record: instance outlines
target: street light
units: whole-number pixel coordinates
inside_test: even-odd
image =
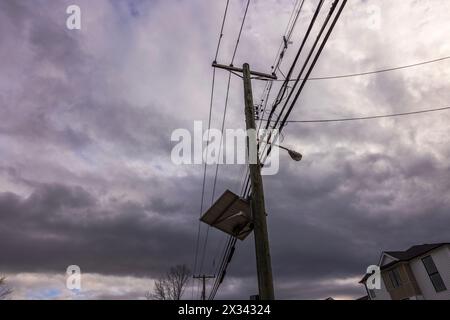
[[[293,160],[299,162],[302,160],[303,156],[303,155],[298,152],[286,148],[281,146],[278,146],[278,147],[287,151],[288,151],[288,153]]]
[[[291,158],[295,161],[299,162],[302,160],[303,156],[303,155],[298,152],[295,151],[287,148],[280,145],[275,144],[270,142],[266,142],[266,143],[279,148],[287,151]]]

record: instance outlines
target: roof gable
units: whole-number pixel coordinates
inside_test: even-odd
[[[417,245],[412,247],[405,251],[389,251],[383,252],[380,258],[378,265],[381,269],[385,269],[390,267],[394,265],[399,262],[409,261],[415,258],[423,255],[433,250],[441,247],[446,246],[450,247],[450,243],[438,243],[434,244],[429,244]],[[365,284],[366,281],[370,275],[365,273],[365,276],[361,279],[359,283]]]
[[[399,259],[386,252],[383,252],[380,259],[379,264],[380,267],[382,267],[386,265],[390,264],[399,260]]]

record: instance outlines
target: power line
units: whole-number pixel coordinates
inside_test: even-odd
[[[232,255],[234,254],[235,246],[237,241],[235,237],[230,237],[227,243],[223,253],[221,263],[216,273],[217,277],[210,294],[209,299],[212,300],[214,299],[220,286],[224,279],[226,272],[227,267],[231,260]],[[244,180],[243,185],[241,190],[241,194],[245,196],[247,192],[247,187],[250,180]],[[263,97],[265,92],[267,91],[267,96],[266,105],[264,109],[265,112],[267,105],[267,101],[273,84],[269,83],[264,90]],[[285,34],[287,34],[289,30],[289,26],[294,15],[297,4],[300,0],[297,0],[292,12]],[[280,53],[283,47],[282,46],[276,56],[280,55],[279,56],[277,65],[280,64],[285,52],[287,48],[286,48]],[[296,18],[289,35],[289,40],[296,22],[297,18]],[[302,4],[298,13],[299,14],[303,5],[304,0],[303,0]],[[247,4],[246,12],[247,11],[250,0]],[[245,181],[247,181],[247,184],[244,189]],[[262,126],[262,120],[259,125]],[[242,30],[242,23],[241,28],[242,32]],[[233,59],[234,61],[234,54]],[[286,39],[286,37],[283,38]]]
[[[294,106],[307,81],[309,76],[313,69],[332,31],[341,11],[336,15],[331,25],[326,33],[325,37],[322,41],[316,54],[314,55],[316,48],[321,40],[322,36],[325,31],[338,4],[339,0],[334,0],[330,9],[308,54],[298,75],[298,78],[284,103],[282,108],[272,128],[276,128],[282,117],[299,83],[301,77],[305,71],[312,57],[314,56],[313,61],[306,72],[305,78],[301,83],[299,88],[296,93],[293,101],[288,108],[285,116],[281,122],[277,135],[282,131],[286,121]],[[308,37],[314,24],[318,14],[323,4],[323,1],[318,4],[315,15],[312,20],[307,32]],[[272,150],[272,145],[266,145],[262,154],[266,153],[266,160]],[[276,108],[281,102],[278,97],[269,116],[269,121],[274,113]],[[266,125],[266,130],[270,125],[270,120]],[[285,81],[283,85],[287,87],[288,81]],[[346,0],[344,0],[343,5],[346,5]],[[306,36],[305,35],[304,44],[306,40]],[[341,5],[341,10],[344,8]],[[267,153],[266,148],[268,148]]]
[[[300,3],[300,0],[297,0],[295,3],[287,25],[284,33],[283,40],[278,51],[276,55],[275,60],[272,66],[272,70],[276,71],[280,66],[282,62],[286,52],[288,48],[288,45],[296,26],[300,15],[304,6],[305,0]],[[266,113],[267,108],[269,99],[273,86],[273,81],[268,81],[262,95],[261,102],[258,108],[262,109],[262,114]],[[241,190],[241,194],[244,198],[248,196],[249,188],[249,168],[247,168],[245,174],[243,178]],[[260,131],[263,122],[261,117],[258,129]],[[294,61],[293,65],[295,65],[298,58]],[[298,3],[300,4],[297,10]],[[298,57],[300,54],[298,52]],[[285,85],[287,86],[287,81]],[[265,106],[262,108],[263,104]]]
[[[296,120],[286,121],[286,123],[321,123],[342,122],[351,121],[366,120],[396,117],[413,115],[429,113],[433,112],[437,112],[446,110],[450,110],[450,107],[442,107],[444,108],[429,109],[410,112],[401,113],[397,113],[385,115],[381,115],[362,117],[347,118],[333,119],[311,120]],[[264,120],[262,121],[266,121],[268,120]]]
[[[197,267],[200,239],[200,234],[201,228],[200,219],[198,222],[198,227],[196,241],[195,257],[194,262],[193,272],[195,273]],[[200,211],[200,218],[203,213],[203,208],[205,192],[206,178],[206,173],[207,165],[206,161],[205,161],[203,173],[202,192],[201,196]],[[212,82],[211,98],[210,107],[208,124],[208,128],[212,127],[211,126],[211,123],[212,111],[214,95],[215,83],[215,70],[213,71]],[[192,299],[193,297],[193,288],[192,290]],[[208,132],[210,131],[209,129]]]
[[[231,64],[233,64],[234,60],[236,56],[237,50],[241,36],[243,28],[246,18],[250,2],[250,0],[248,0],[247,3],[246,7],[242,21],[240,28],[240,29],[236,43],[236,45],[233,53],[232,60]]]
[[[237,239],[231,236],[227,245],[226,251],[223,257],[221,265],[219,269],[218,276],[209,297],[210,300],[214,298],[226,274],[226,270],[229,263],[234,253],[236,243]],[[287,39],[290,39],[294,28],[304,4],[304,0],[303,0],[297,12],[297,15],[288,34],[288,36],[283,38],[285,43],[283,44],[285,45],[284,49],[280,54],[278,60],[277,66],[279,66],[284,56],[284,54],[287,48]],[[251,189],[249,184],[250,180],[247,178],[242,185],[241,193],[244,198],[248,197]],[[264,109],[264,113],[267,106],[267,101],[269,97],[271,89],[271,83],[265,89],[267,92],[267,96],[266,103]],[[289,22],[287,28],[286,32],[288,32],[290,24],[296,8],[299,1],[297,1],[295,5]],[[260,128],[262,124],[262,120],[260,126]],[[263,95],[264,98],[264,92]]]
[[[291,27],[289,29],[290,22],[295,12],[297,5],[299,1],[297,1],[293,9],[293,11],[284,36],[283,37],[283,41],[281,45],[283,48],[279,54],[278,61],[272,68],[275,73],[277,69],[282,73],[280,67],[283,60],[288,47],[289,42],[295,29],[298,20],[303,8],[305,0],[302,1],[297,11]],[[303,47],[307,39],[304,39],[302,44],[292,64],[286,79],[289,79],[297,62]],[[268,101],[273,85],[273,81],[270,81],[267,89],[267,93],[264,105],[263,113],[265,113],[267,108]],[[286,90],[285,88],[283,92],[283,88],[288,86],[288,82],[285,81],[277,96],[277,100],[281,100]],[[261,129],[262,122],[260,122],[258,129]],[[307,38],[308,32],[307,34],[305,38]],[[273,111],[270,112],[273,113]]]
[[[340,4],[340,7],[331,24],[311,64],[301,85],[296,94],[294,99],[280,125],[278,134],[280,134],[295,104],[319,58],[334,28],[336,23],[340,16],[348,0],[338,1],[340,0],[335,0],[332,5],[331,9],[324,22],[308,56],[299,74],[299,78],[300,78],[307,66],[322,36],[338,4]],[[270,113],[269,119],[266,125],[266,130],[270,125],[270,121],[275,112],[276,107],[281,103],[288,86],[289,78],[292,72],[290,71],[284,82]],[[272,128],[275,128],[281,118],[288,103],[297,85],[300,80],[297,79],[294,86],[288,96],[287,100],[277,118],[275,126]],[[320,1],[313,20],[308,29],[307,36],[311,30],[317,16],[324,1]],[[299,53],[302,49],[307,37],[305,37],[299,51]],[[291,69],[292,71],[297,62],[297,58],[296,58]],[[266,158],[266,160],[272,149],[269,147]],[[250,192],[250,187],[246,192]],[[270,134],[267,139],[270,140]],[[263,166],[265,161],[262,161]],[[265,152],[265,147],[263,153]]]
[[[268,129],[271,119],[275,114],[276,109],[280,103],[286,99],[284,97],[287,91],[289,83],[288,79],[289,80],[296,66],[307,41],[316,22],[319,14],[324,4],[324,0],[320,0],[315,11],[304,36],[302,42],[294,60],[292,63],[287,76],[285,78],[283,85],[282,85],[272,106],[269,116],[269,120],[265,128]],[[243,191],[244,197],[248,197],[251,191],[250,177],[247,173],[246,179],[243,184]],[[301,4],[297,14],[299,16],[303,7],[304,1]],[[284,107],[282,111],[278,116],[275,126],[279,121],[284,110]],[[296,85],[295,84],[288,96],[288,100],[289,100],[294,90]],[[269,144],[266,144],[261,154],[262,155],[264,154]],[[266,158],[271,153],[271,148],[269,147]],[[281,60],[284,56],[283,51],[280,55]],[[265,163],[265,160],[261,158],[261,163]],[[260,121],[260,128],[263,121]],[[271,86],[274,82],[270,82]],[[290,33],[291,35],[293,30],[292,29]],[[297,15],[296,21],[298,19]],[[267,99],[266,102],[267,105]]]
[[[229,263],[230,263],[235,250],[235,246],[237,239],[236,237],[230,236],[227,243],[225,248],[223,257],[217,273],[217,276],[214,284],[209,296],[209,300],[213,300],[215,297],[220,286],[223,281],[226,274],[226,270]]]
[[[293,31],[294,31],[303,8],[305,0],[302,0],[301,4],[297,11],[296,10],[298,4],[300,0],[297,0],[292,11],[286,30],[284,34],[283,39],[274,62],[271,69],[275,72],[279,69],[286,52],[288,48],[289,43],[292,37]],[[290,24],[292,20],[292,25]]]
[[[229,73],[227,88],[225,104],[223,115],[222,122],[221,132],[223,133],[224,129],[227,111],[229,96],[230,87],[231,81],[231,73]],[[214,181],[213,183],[213,187],[211,201],[211,207],[214,202],[216,191],[217,182],[219,170],[219,160],[217,164],[216,164]],[[209,234],[210,226],[208,226],[203,247],[202,257],[200,267],[200,272],[202,272],[204,262]],[[222,154],[223,135],[222,133],[220,141],[220,145],[219,158],[220,158]]]
[[[324,0],[320,0],[305,34],[303,40],[295,58],[292,64],[288,73],[288,78],[284,80],[284,82],[279,92],[270,112],[269,116],[269,120],[271,120],[277,108],[286,92],[289,78],[293,72],[300,56],[308,39],[315,24],[318,16],[323,5]],[[268,129],[268,123],[265,128]]]
[[[250,0],[248,0],[242,20],[240,28],[233,53],[231,61],[231,65],[234,63],[242,34],[243,29],[246,19],[250,3]],[[225,105],[223,114],[222,127],[222,134],[224,129],[228,103],[229,97],[229,91],[231,83],[231,73],[229,73],[226,96]],[[206,252],[209,235],[210,226],[208,225],[203,246],[202,257],[200,268],[200,273],[202,272],[204,260]],[[213,186],[213,191],[211,203],[212,206],[214,199],[215,195],[215,191],[218,177],[219,169],[219,163],[217,163],[216,166],[214,181]],[[223,142],[221,138],[221,146]],[[228,8],[228,1],[227,6]],[[208,139],[209,142],[209,136]]]
[[[426,61],[408,65],[372,71],[357,73],[348,74],[342,75],[329,76],[317,77],[310,77],[308,80],[314,81],[323,80],[339,79],[346,78],[376,74],[383,73],[400,70],[415,67],[434,63],[439,62],[450,59],[450,55],[442,58]],[[304,77],[299,79],[291,79],[287,81],[292,82],[299,80],[304,80]],[[267,79],[263,79],[255,77],[256,80],[268,81]],[[269,80],[272,81],[276,81],[280,82],[286,80],[280,79],[276,80]]]
[[[208,127],[210,130],[211,124],[212,112],[213,106],[215,83],[216,70],[214,68],[212,75],[212,83],[210,99],[210,104],[208,122]],[[227,0],[223,16],[221,28],[219,38],[215,55],[215,61],[217,58],[219,53],[221,42],[223,35],[224,27],[227,15],[229,3],[229,0]],[[200,238],[201,225],[199,220],[196,240],[195,253],[195,257],[193,267],[193,272],[195,273],[197,267],[199,250]],[[205,161],[203,176],[202,191],[200,209],[200,217],[203,212],[203,207],[205,191],[207,165]],[[191,298],[193,298],[194,292],[194,287],[192,287]]]
[[[310,67],[301,85],[296,94],[296,95],[280,125],[277,133],[275,134],[278,136],[282,134],[282,131],[290,114],[304,87],[309,78],[309,77],[323,50],[334,28],[336,23],[340,16],[348,0],[343,0],[337,14],[336,14],[330,27],[316,54]],[[329,19],[336,8],[340,0],[335,0],[333,3],[329,13],[321,29],[314,45],[299,74],[298,78],[300,78],[303,73],[315,47],[320,36],[328,22]],[[288,103],[300,79],[297,79],[293,89],[291,91],[279,115],[273,128],[275,128],[281,118]],[[266,143],[263,153],[265,158],[262,162],[263,165],[270,154],[272,150],[272,146]],[[265,128],[267,128],[270,126],[271,118],[270,116]],[[275,103],[274,108],[278,105]],[[267,152],[265,151],[268,146]]]
[[[282,131],[284,126],[298,99],[305,86],[307,81],[317,62],[328,40],[331,35],[334,28],[348,0],[343,0],[333,21],[325,36],[325,37],[321,44],[315,57],[297,93],[281,123],[279,128],[280,132]],[[338,0],[335,0],[330,11],[332,13],[326,19],[332,15],[339,2]],[[326,21],[324,25],[325,26],[327,25],[328,21]],[[306,62],[305,65],[306,67]]]
[[[220,279],[222,278],[222,272],[224,267],[225,261],[231,242],[231,237],[229,237],[227,242],[224,248],[221,262],[218,266],[218,268],[215,274],[216,278],[213,285],[208,299],[210,300],[214,299],[214,297],[218,289]]]
[[[291,38],[296,25],[298,21],[299,17],[304,5],[305,1],[306,0],[302,0],[302,1],[299,8],[298,9],[294,20],[293,21],[291,28],[286,38],[287,42],[286,40],[284,44],[285,45],[285,49],[287,49],[287,47],[288,43]],[[295,6],[294,9],[295,11]],[[298,1],[297,2],[298,4]]]
[[[217,60],[221,43],[221,41],[224,35],[223,32],[225,24],[225,22],[228,10],[229,4],[229,0],[227,0],[226,5],[222,22],[220,34],[218,42],[216,51],[214,60]]]
[[[211,292],[210,299],[214,297],[224,277],[226,272],[226,268],[230,260],[234,250],[227,250],[228,260],[227,258],[228,263],[222,264],[223,268],[218,277],[216,283]],[[331,27],[326,36],[315,58],[311,67],[308,72],[308,77],[317,60],[319,55],[320,55],[324,46],[327,41],[332,29],[333,29],[336,22],[339,17],[341,12],[347,1],[344,0],[343,4],[340,9],[338,14],[333,22]],[[310,54],[311,57],[317,43],[321,37],[322,33],[327,25],[330,18],[339,0],[335,0],[325,23],[320,32],[312,51]],[[323,3],[323,0],[319,1],[319,6],[313,19],[314,22]],[[247,184],[244,189],[244,194],[248,194],[250,192],[250,188],[248,188],[248,180]],[[271,112],[271,116],[273,115],[276,105],[274,105]],[[307,31],[310,32],[314,23],[312,23]],[[226,255],[225,255],[221,262],[225,261]],[[292,69],[293,69],[297,61],[294,62]],[[304,63],[304,68],[305,68],[308,61]],[[288,113],[291,111],[293,106],[291,106]],[[276,120],[279,121],[282,113],[280,113],[280,117]],[[301,48],[304,46],[305,40],[304,41]],[[282,125],[284,125],[285,118],[283,121]],[[287,82],[285,82],[285,86],[287,87]],[[234,243],[236,240],[234,237]],[[300,90],[304,87],[302,86]],[[283,89],[279,90],[282,91]]]
[[[269,129],[270,121],[275,114],[276,109],[280,103],[284,100],[284,96],[287,90],[289,81],[287,81],[291,76],[298,62],[300,56],[315,24],[324,2],[324,0],[320,0],[314,13],[310,23],[304,36],[302,42],[298,51],[291,65],[287,76],[277,95],[277,96],[269,114],[269,121],[266,125],[265,129]],[[248,196],[251,190],[249,182],[250,177],[248,173],[249,170],[247,168],[247,174],[242,187],[243,187],[244,197]],[[278,68],[284,56],[284,52],[280,52],[279,61],[276,65]],[[297,13],[296,21],[301,12],[303,7],[304,2],[303,0]],[[267,104],[269,97],[270,92],[269,91],[265,102],[264,114],[267,107]],[[273,82],[269,82],[270,86],[269,90],[272,88]],[[262,154],[266,151],[267,145],[266,145],[263,150]],[[288,33],[292,36],[293,29]],[[277,120],[278,122],[281,116],[281,112]],[[262,120],[260,123],[259,129],[261,128]],[[287,30],[289,29],[289,21]],[[294,12],[297,4],[297,2],[294,9]],[[291,27],[294,28],[295,24]]]

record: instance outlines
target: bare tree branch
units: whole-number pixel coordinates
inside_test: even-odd
[[[6,278],[4,277],[0,277],[0,300],[4,300],[8,298],[8,297],[12,292],[12,290],[7,286],[5,282]]]
[[[178,265],[173,267],[167,272],[165,276],[157,280],[155,283],[153,294],[147,293],[147,299],[164,300],[180,300],[183,294],[190,275],[190,271],[186,265]]]

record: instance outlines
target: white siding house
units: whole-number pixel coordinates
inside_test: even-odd
[[[450,300],[450,245],[443,246],[426,254],[411,260],[410,265],[418,285],[422,292],[424,299],[429,300]],[[426,256],[431,256],[447,290],[437,292],[432,283],[422,260]]]
[[[450,300],[450,243],[440,243],[438,244],[427,244],[414,246],[405,251],[399,251],[383,252],[378,265],[381,270],[381,289],[375,290],[368,290],[366,282],[370,275],[366,275],[360,282],[365,286],[370,300]]]

